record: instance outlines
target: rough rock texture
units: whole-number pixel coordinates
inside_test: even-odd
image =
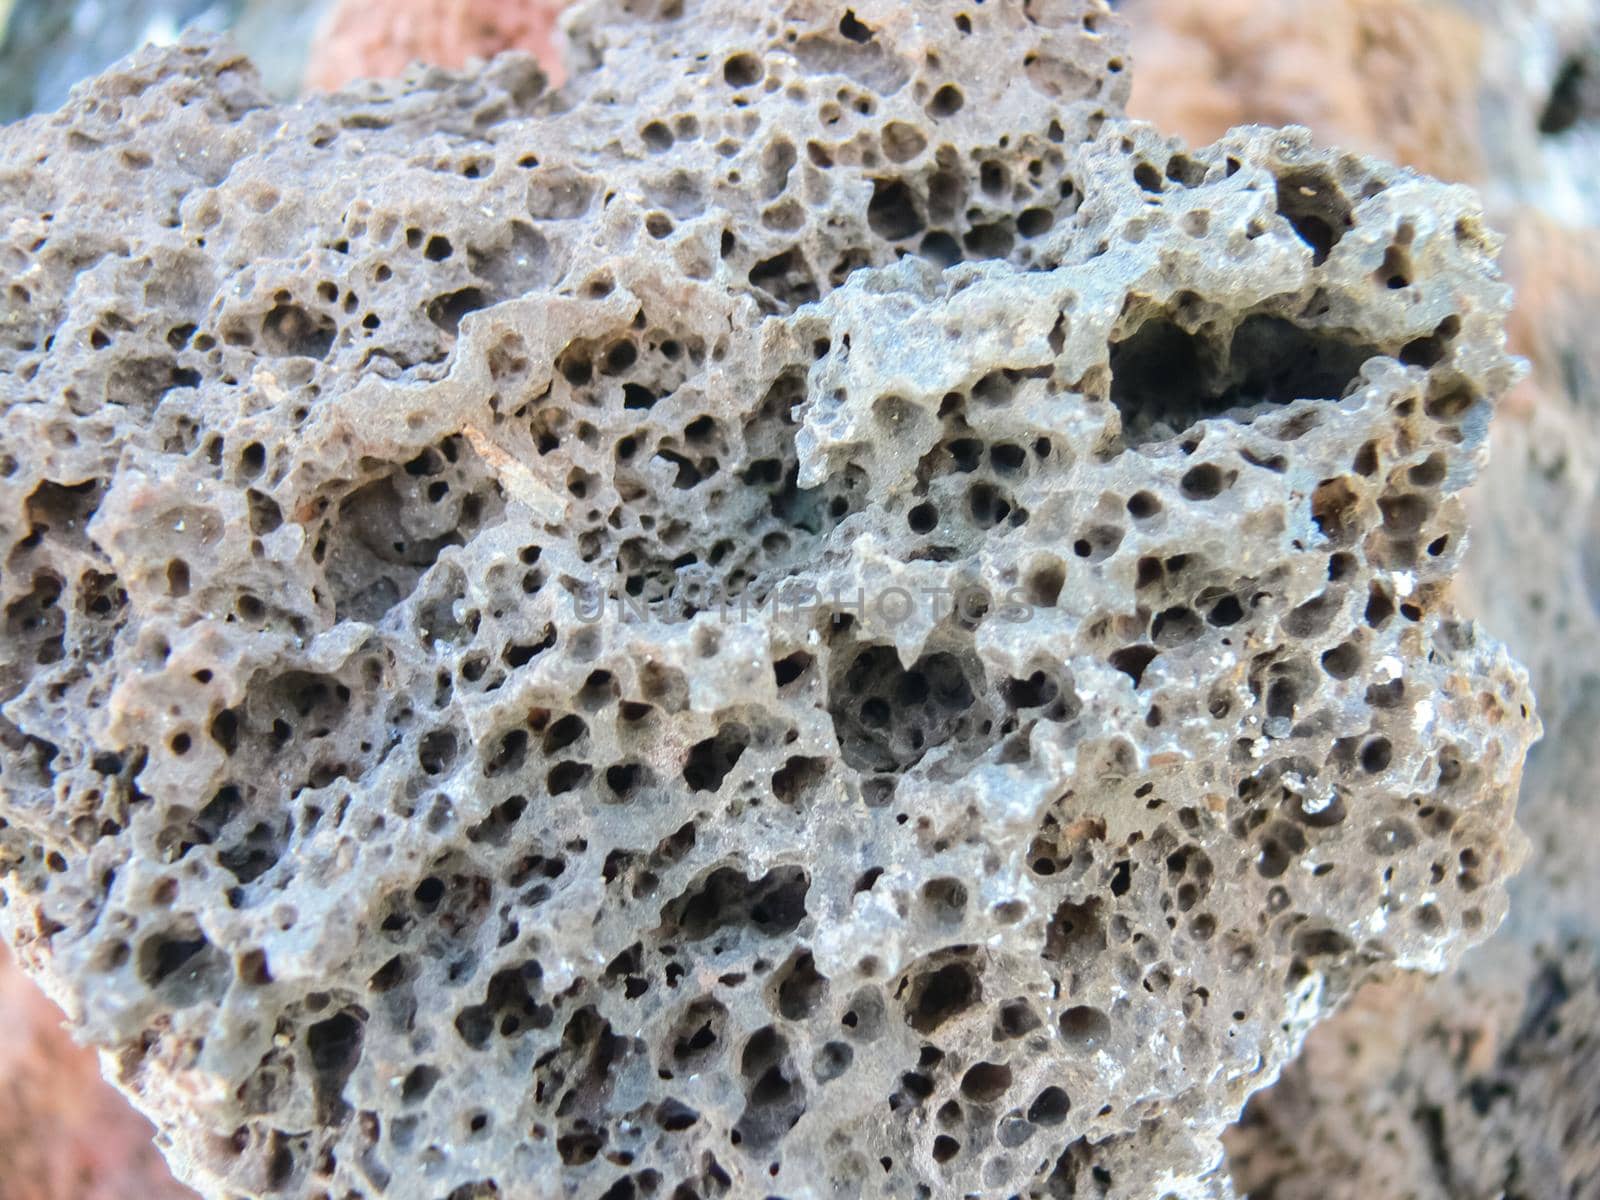
[[[1228,1142],[1236,1182],[1264,1196],[1358,1200],[1375,1194],[1424,1200],[1600,1195],[1600,1079],[1593,1056],[1600,1032],[1600,972],[1595,965],[1600,902],[1591,848],[1600,841],[1599,762],[1592,733],[1600,713],[1600,613],[1592,563],[1600,468],[1600,352],[1582,316],[1600,302],[1600,237],[1525,211],[1512,226],[1508,268],[1519,282],[1519,308],[1512,327],[1534,362],[1534,373],[1496,428],[1492,465],[1473,498],[1475,542],[1459,584],[1462,601],[1510,632],[1537,679],[1547,735],[1530,756],[1519,812],[1537,863],[1514,880],[1510,919],[1490,944],[1468,956],[1460,971],[1406,997],[1401,1015],[1387,991],[1362,991],[1348,1009],[1312,1034],[1306,1054],[1273,1090],[1258,1096]]]
[[[1120,38],[1101,4],[918,8],[862,3],[756,16],[717,3],[643,14],[594,4],[571,16],[574,81],[556,95],[518,58],[465,78],[436,71],[287,109],[268,105],[242,61],[200,43],[143,55],[86,88],[64,112],[0,132],[3,329],[4,923],[10,940],[157,1123],[180,1171],[210,1194],[446,1196],[1228,1195],[1217,1135],[1327,1011],[1374,972],[1441,968],[1498,924],[1521,845],[1510,814],[1534,720],[1524,676],[1446,597],[1494,401],[1516,377],[1501,331],[1508,297],[1471,193],[1262,128],[1189,152],[1118,116],[1127,77]]]
[[[1272,115],[1317,120],[1330,113],[1358,113],[1335,130],[1379,152],[1429,162],[1409,123],[1388,119],[1401,108],[1455,125],[1448,141],[1474,141],[1483,152],[1433,166],[1455,175],[1478,173],[1509,238],[1505,265],[1519,295],[1510,325],[1512,348],[1528,356],[1534,370],[1506,401],[1485,478],[1468,499],[1474,535],[1456,591],[1460,605],[1502,631],[1533,674],[1547,735],[1530,755],[1518,814],[1533,843],[1531,866],[1512,883],[1511,917],[1489,946],[1467,957],[1461,970],[1418,989],[1376,984],[1315,1032],[1279,1086],[1258,1095],[1228,1141],[1235,1182],[1255,1195],[1326,1200],[1588,1196],[1600,1195],[1600,1089],[1592,1060],[1600,1021],[1595,1005],[1600,924],[1591,849],[1600,835],[1600,767],[1592,733],[1600,708],[1600,609],[1593,550],[1600,472],[1600,357],[1587,316],[1600,301],[1600,190],[1594,186],[1600,128],[1589,63],[1600,40],[1600,8],[1590,0],[1395,4],[1396,24],[1476,25],[1475,36],[1412,38],[1383,47],[1406,64],[1388,77],[1348,70],[1347,39],[1328,31],[1371,23],[1367,5],[1339,4],[1297,11],[1270,8],[1282,44],[1328,52],[1303,59],[1300,88],[1283,100],[1194,72],[1198,45],[1209,62],[1235,62],[1252,40],[1218,8],[1180,0],[1138,0],[1128,6],[1140,76],[1133,107],[1176,119],[1201,139],[1232,122]],[[1467,102],[1437,106],[1443,93],[1413,83],[1450,75],[1474,83]]]
[[[330,11],[319,37],[314,41],[305,72],[306,87],[332,91],[357,79],[399,75],[413,61],[459,69],[475,58],[488,58],[504,50],[521,50],[536,56],[555,83],[560,83],[561,67],[553,43],[557,16],[564,5],[557,0],[386,0],[381,19],[374,20],[372,5],[364,0],[340,0]]]

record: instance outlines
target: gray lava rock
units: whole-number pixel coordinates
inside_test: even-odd
[[[555,95],[522,58],[278,108],[238,56],[199,41],[141,54],[78,92],[64,111],[0,131],[2,685],[0,924],[161,1131],[180,1173],[213,1196],[1226,1196],[1218,1134],[1350,989],[1381,970],[1439,970],[1497,926],[1522,848],[1511,810],[1535,720],[1523,672],[1447,598],[1494,401],[1517,376],[1502,337],[1507,297],[1472,193],[1262,128],[1190,151],[1119,115],[1127,79],[1119,34],[1103,4],[790,7],[777,16],[712,1],[643,12],[594,3],[569,17],[575,78]]]

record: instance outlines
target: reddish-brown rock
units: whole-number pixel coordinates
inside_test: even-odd
[[[1454,7],[1420,0],[1357,0],[1311,5],[1291,0],[1132,0],[1125,6],[1137,61],[1130,112],[1198,144],[1214,139],[1230,126],[1243,123],[1304,124],[1313,129],[1318,141],[1389,157],[1446,179],[1473,179],[1481,172],[1476,91],[1482,32],[1477,23]]]
[[[554,23],[563,4],[556,0],[389,0],[382,6],[383,19],[374,19],[373,5],[357,0],[338,0],[312,52],[304,80],[308,90],[334,90],[358,78],[397,76],[408,64],[418,61],[445,67],[461,67],[474,58],[488,58],[503,50],[518,49],[534,55],[556,84],[564,74],[554,41]]]
[[[193,1194],[173,1180],[151,1140],[153,1130],[101,1076],[94,1052],[74,1044],[62,1027],[62,1015],[0,948],[0,1141],[0,1200],[192,1200]]]

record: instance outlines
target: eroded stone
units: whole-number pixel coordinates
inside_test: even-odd
[[[712,3],[645,15],[594,4],[572,15],[573,81],[557,94],[517,57],[468,77],[433,71],[284,109],[267,104],[242,61],[204,43],[144,54],[86,88],[64,112],[4,130],[6,456],[4,918],[9,938],[160,1126],[184,1175],[210,1194],[503,1195],[1227,1195],[1218,1134],[1345,993],[1380,969],[1438,970],[1496,926],[1522,845],[1510,821],[1523,754],[1537,727],[1523,674],[1446,596],[1493,404],[1517,374],[1502,347],[1506,294],[1472,193],[1262,128],[1189,151],[1120,116],[1127,71],[1104,6],[794,6],[780,19]]]

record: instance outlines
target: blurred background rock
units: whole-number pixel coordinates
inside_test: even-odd
[[[1380,155],[1480,189],[1494,225],[1508,235],[1503,267],[1519,293],[1510,339],[1531,373],[1504,406],[1493,436],[1493,461],[1474,495],[1474,541],[1458,600],[1529,665],[1547,734],[1530,758],[1519,816],[1533,846],[1505,928],[1451,977],[1403,978],[1369,988],[1315,1033],[1278,1085],[1254,1099],[1228,1141],[1239,1192],[1271,1200],[1600,1200],[1600,876],[1593,859],[1600,842],[1600,406],[1600,86],[1600,0],[1122,0],[1136,54],[1133,112],[1192,142],[1208,142],[1239,122],[1306,123],[1321,141]],[[550,0],[0,0],[0,120],[59,106],[71,86],[147,40],[171,40],[187,25],[230,32],[279,95],[397,72],[415,58],[450,67],[511,47],[533,52],[558,76]],[[68,1043],[54,1010],[0,954],[0,1200],[84,1200],[182,1197],[149,1145],[150,1128],[99,1078],[93,1058]]]
[[[286,99],[305,87],[332,91],[356,78],[397,75],[412,60],[453,67],[512,48],[534,52],[558,78],[559,60],[553,51],[553,27],[560,4],[543,0],[381,0],[377,3],[353,3],[348,0],[0,0],[0,122],[60,107],[74,83],[95,74],[146,42],[171,43],[186,27],[225,33],[256,62],[271,93]]]
[[[58,109],[74,84],[97,73],[146,42],[171,43],[185,27],[228,33],[255,60],[273,93],[287,97],[298,91],[311,41],[330,5],[328,0],[0,0],[0,121],[10,121],[28,113]]]
[[[560,83],[564,73],[554,42],[554,25],[562,3],[550,0],[390,0],[382,21],[373,22],[369,5],[340,0],[333,4],[307,63],[304,78],[306,87],[331,91],[359,77],[397,75],[408,64],[419,59],[438,66],[453,67],[509,49],[525,50],[539,58],[553,83]]]
[[[174,1182],[152,1140],[153,1128],[100,1076],[97,1057],[73,1043],[62,1028],[60,1012],[12,963],[4,948],[0,948],[0,1200],[193,1200],[193,1194]]]

